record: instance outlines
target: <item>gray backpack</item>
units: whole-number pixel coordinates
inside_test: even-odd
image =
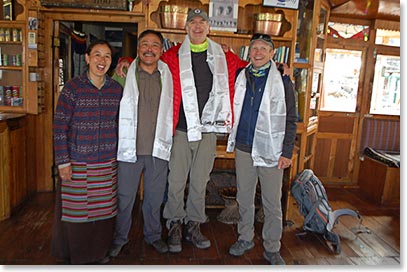
[[[291,184],[291,193],[297,203],[300,213],[304,216],[304,220],[302,228],[305,232],[309,231],[315,233],[322,234],[324,239],[331,243],[335,252],[339,254],[341,251],[340,240],[339,235],[332,230],[339,217],[343,215],[349,215],[357,217],[360,221],[360,225],[363,219],[358,212],[350,209],[340,209],[333,211],[330,206],[326,192],[320,180],[314,175],[313,171],[309,169],[304,169]]]

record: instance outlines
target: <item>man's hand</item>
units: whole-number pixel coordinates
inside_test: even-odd
[[[223,48],[224,53],[226,53],[230,50],[228,45],[224,44],[221,44],[222,50]]]
[[[127,76],[126,75],[125,71],[127,71],[130,65],[129,61],[127,59],[123,58],[116,66],[115,71],[118,76],[123,78],[123,77]]]
[[[278,163],[278,169],[283,169],[288,168],[291,164],[291,159],[283,157],[284,156],[281,156]]]
[[[281,64],[283,68],[283,75],[286,75],[290,76],[291,72],[291,68],[285,63],[276,63],[277,67]]]
[[[286,75],[290,75],[291,74],[291,70],[289,66],[285,63],[283,63],[284,73],[282,74]]]

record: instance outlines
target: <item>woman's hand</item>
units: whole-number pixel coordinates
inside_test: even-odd
[[[71,181],[72,175],[72,169],[71,165],[69,165],[65,167],[59,169],[59,175],[61,179],[61,180],[66,181]]]

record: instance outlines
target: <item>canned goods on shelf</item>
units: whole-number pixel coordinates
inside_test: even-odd
[[[18,29],[18,41],[21,42],[22,40],[22,30],[20,29]]]
[[[2,86],[0,86],[0,105],[4,105],[5,101],[4,91],[4,87]]]
[[[16,66],[22,66],[22,55],[20,54],[16,54]]]
[[[0,28],[0,42],[3,42],[5,38],[5,35],[4,28]]]
[[[11,66],[17,66],[17,62],[16,55],[11,55]]]
[[[19,40],[18,29],[16,28],[12,28],[12,41],[14,42],[18,42]]]
[[[3,66],[8,66],[9,65],[8,58],[9,58],[8,54],[3,54],[2,58],[2,62]]]
[[[13,97],[20,97],[20,86],[11,86],[12,96]]]
[[[11,86],[4,86],[4,105],[9,106],[11,105],[12,91],[12,90]]]
[[[4,31],[5,35],[4,36],[4,41],[8,42],[11,41],[11,35],[10,28],[5,28]]]

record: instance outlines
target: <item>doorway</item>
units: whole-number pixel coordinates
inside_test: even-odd
[[[38,89],[38,100],[40,101],[41,113],[32,118],[34,124],[30,130],[31,135],[33,135],[33,142],[41,143],[32,148],[34,152],[43,159],[36,161],[36,175],[37,179],[42,181],[40,186],[41,190],[52,190],[54,182],[53,123],[55,102],[58,96],[61,85],[72,76],[67,73],[72,69],[69,65],[61,66],[66,68],[65,75],[59,76],[59,57],[69,57],[67,43],[60,42],[60,38],[66,40],[69,32],[63,33],[61,25],[61,22],[73,22],[67,27],[77,28],[78,31],[90,33],[84,25],[91,25],[115,28],[123,28],[123,32],[122,49],[123,55],[134,56],[136,53],[137,36],[139,32],[143,31],[146,24],[146,18],[143,13],[127,12],[120,12],[108,10],[101,10],[91,13],[86,9],[58,9],[57,8],[42,11],[39,20],[40,26],[38,30],[38,49],[29,49],[28,54],[38,61],[34,66],[41,76],[41,88]],[[41,132],[37,131],[37,127],[41,129]]]
[[[112,47],[112,63],[108,73],[111,77],[120,57],[127,56],[136,57],[137,37],[138,28],[137,24],[129,23],[99,22],[67,21],[56,21],[54,24],[54,35],[58,36],[53,52],[53,63],[58,63],[58,83],[52,85],[57,87],[53,92],[53,108],[55,110],[59,95],[67,81],[86,72],[87,68],[85,58],[86,48],[92,42],[100,39],[107,40]],[[55,179],[56,175],[53,175],[54,179],[54,189],[56,180]],[[55,76],[52,78],[55,80]]]
[[[59,21],[54,24],[59,26],[54,30],[58,37],[58,45],[54,50],[54,63],[58,62],[59,88],[60,92],[65,82],[74,77],[82,74],[86,70],[85,55],[86,47],[92,42],[99,39],[107,40],[111,45],[113,50],[112,55],[112,64],[108,73],[111,76],[114,72],[114,70],[120,57],[127,56],[136,57],[137,37],[138,28],[137,24],[129,23],[101,22],[64,21],[63,21]]]
[[[321,95],[321,104],[319,114],[318,132],[316,142],[314,172],[325,182],[335,184],[351,184],[353,181],[354,163],[357,158],[356,154],[359,126],[361,97],[361,93],[364,77],[363,64],[366,59],[366,49],[349,46],[347,49],[339,48],[335,48],[331,46],[327,48],[324,74],[323,91]]]

